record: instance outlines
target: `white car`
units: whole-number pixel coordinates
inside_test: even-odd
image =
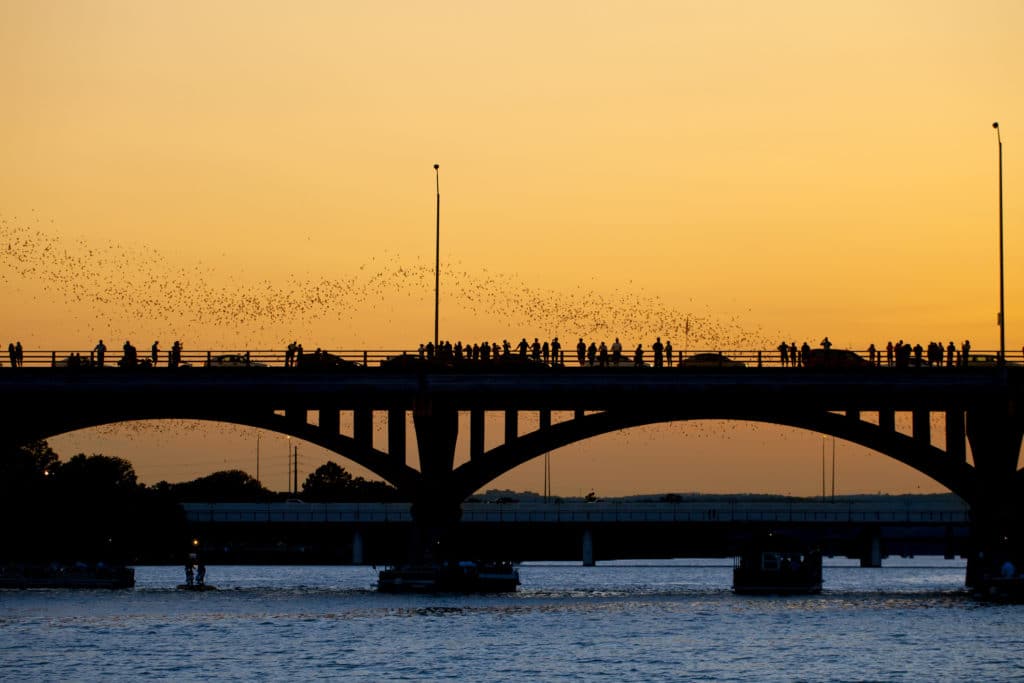
[[[207,367],[268,367],[265,363],[250,360],[246,355],[240,354],[224,354],[210,357],[206,364]]]

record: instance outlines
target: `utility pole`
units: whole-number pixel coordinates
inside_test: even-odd
[[[293,465],[292,469],[293,475],[293,493],[297,495],[298,493],[298,448],[296,444],[293,453]]]

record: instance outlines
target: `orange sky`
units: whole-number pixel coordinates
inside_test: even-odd
[[[184,340],[189,347],[278,347],[296,337],[311,348],[409,347],[432,335],[433,162],[442,164],[442,335],[469,340],[559,335],[644,341],[658,333],[679,343],[689,319],[692,347],[775,346],[781,337],[858,348],[888,340],[971,339],[976,349],[998,343],[996,119],[1005,141],[1007,346],[1022,348],[1019,196],[1024,157],[1015,143],[1024,118],[1022,3],[861,2],[851,5],[814,2],[418,3],[122,2],[59,3],[0,0],[0,150],[1,283],[0,330],[31,348],[90,348],[97,339]],[[761,426],[707,423],[632,432],[565,449],[553,458],[556,493],[594,489],[606,495],[649,490],[768,491],[812,494],[820,490],[820,436]],[[80,449],[129,457],[146,481],[184,478],[253,460],[255,432],[170,423],[83,432],[53,440],[65,459]],[[841,443],[840,484],[860,491],[934,490],[933,483],[883,458]],[[497,485],[540,489],[540,466],[532,462]],[[307,446],[303,467],[314,467],[328,455]]]

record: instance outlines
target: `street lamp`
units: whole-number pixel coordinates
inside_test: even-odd
[[[999,190],[999,261],[1000,295],[999,323],[1000,331],[1000,362],[1005,362],[1005,320],[1004,297],[1004,264],[1003,241],[1003,169],[1001,136],[998,122],[994,122],[992,126],[996,130],[998,146],[998,162],[999,170],[998,174]]]
[[[435,171],[436,199],[436,233],[435,256],[435,304],[434,327],[434,343],[435,355],[437,352],[439,341],[438,327],[439,313],[439,261],[440,227],[439,223],[440,215],[439,171],[439,164],[434,163],[433,167]]]

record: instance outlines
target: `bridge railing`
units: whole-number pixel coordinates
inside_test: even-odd
[[[469,523],[562,523],[574,524],[597,523],[728,523],[732,522],[913,524],[967,524],[971,518],[968,507],[956,502],[908,506],[871,503],[837,503],[805,501],[784,503],[725,502],[643,503],[598,502],[594,503],[463,503],[462,522]],[[242,523],[272,522],[277,523],[343,522],[354,523],[391,523],[411,521],[410,505],[403,503],[187,503],[183,505],[189,522]]]
[[[177,367],[235,366],[268,367],[285,367],[289,365],[320,367],[351,363],[366,367],[378,367],[386,360],[403,356],[418,358],[422,356],[418,349],[320,349],[305,350],[301,362],[294,358],[290,359],[284,349],[227,349],[204,350],[182,349]],[[663,358],[663,368],[689,367],[702,368],[784,368],[795,367],[789,359],[784,363],[778,350],[758,349],[688,349],[684,351],[674,350],[671,358]],[[20,365],[24,367],[96,367],[99,363],[99,357],[95,350],[68,349],[54,350],[23,349]],[[173,366],[168,349],[160,349],[154,359],[149,349],[138,349],[136,365],[148,365],[156,367],[169,367]],[[581,366],[574,349],[547,360],[548,365],[562,365],[568,368],[592,368],[587,358]],[[998,350],[970,350],[971,366],[997,364]],[[124,365],[125,354],[122,349],[108,349],[103,356],[103,366],[115,368]],[[1005,362],[1010,365],[1024,365],[1024,350],[1007,350]],[[875,365],[883,368],[890,365],[884,349],[875,353]],[[617,367],[633,367],[633,351],[623,353],[624,360]],[[0,367],[10,367],[14,363],[6,352],[0,358]],[[645,367],[653,366],[653,355],[648,349],[643,358]],[[853,350],[866,363],[870,359],[869,350]],[[959,367],[963,364],[958,350],[954,356],[953,367]],[[947,355],[935,367],[948,367]],[[462,363],[479,363],[468,358],[464,352]],[[593,366],[601,366],[600,360],[595,360]],[[511,355],[518,358],[518,352],[513,351]]]

